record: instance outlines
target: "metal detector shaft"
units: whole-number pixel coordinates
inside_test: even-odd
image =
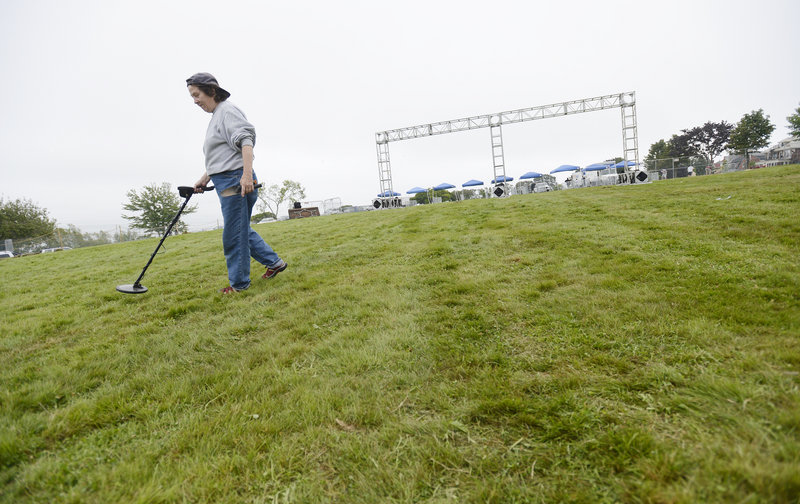
[[[141,287],[140,282],[161,246],[175,224],[179,219],[180,216],[191,197],[191,192],[185,198],[177,213],[169,225],[165,233],[162,237],[141,273],[133,285],[135,289]]]

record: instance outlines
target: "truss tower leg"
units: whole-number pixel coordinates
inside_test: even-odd
[[[384,141],[378,141],[376,145],[377,147],[377,153],[381,193],[381,197],[390,197],[393,193],[391,169],[389,153],[388,142]]]
[[[631,162],[635,163],[635,169],[638,169],[639,158],[638,145],[638,136],[635,97],[635,92],[621,94],[620,98],[622,122],[623,148],[623,155],[626,166]]]
[[[504,153],[502,137],[502,129],[500,123],[490,125],[491,144],[492,148],[493,168],[494,175],[493,180],[497,181],[502,180],[503,187],[505,190],[505,174]],[[507,190],[503,192],[507,195]]]

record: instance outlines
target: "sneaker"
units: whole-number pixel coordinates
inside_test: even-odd
[[[233,286],[229,286],[219,290],[219,292],[223,294],[228,294],[237,293],[240,291],[239,290],[232,287]]]
[[[288,264],[280,258],[279,262],[272,266],[266,268],[266,272],[261,277],[265,279],[270,279],[274,277],[279,273],[283,271],[287,268]]]

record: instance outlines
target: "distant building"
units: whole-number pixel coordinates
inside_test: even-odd
[[[746,164],[746,156],[739,154],[731,154],[724,157],[722,165],[722,171],[727,172],[738,171],[747,169]],[[751,163],[755,167],[761,167],[760,163],[766,158],[766,154],[761,152],[752,152],[749,154]]]
[[[777,144],[769,148],[765,153],[765,159],[758,162],[755,167],[766,167],[800,163],[800,138],[794,137],[788,137]]]

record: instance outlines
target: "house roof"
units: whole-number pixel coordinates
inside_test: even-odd
[[[800,138],[790,136],[780,141],[776,144],[770,147],[769,146],[769,151],[774,151],[792,149],[800,149]]]

